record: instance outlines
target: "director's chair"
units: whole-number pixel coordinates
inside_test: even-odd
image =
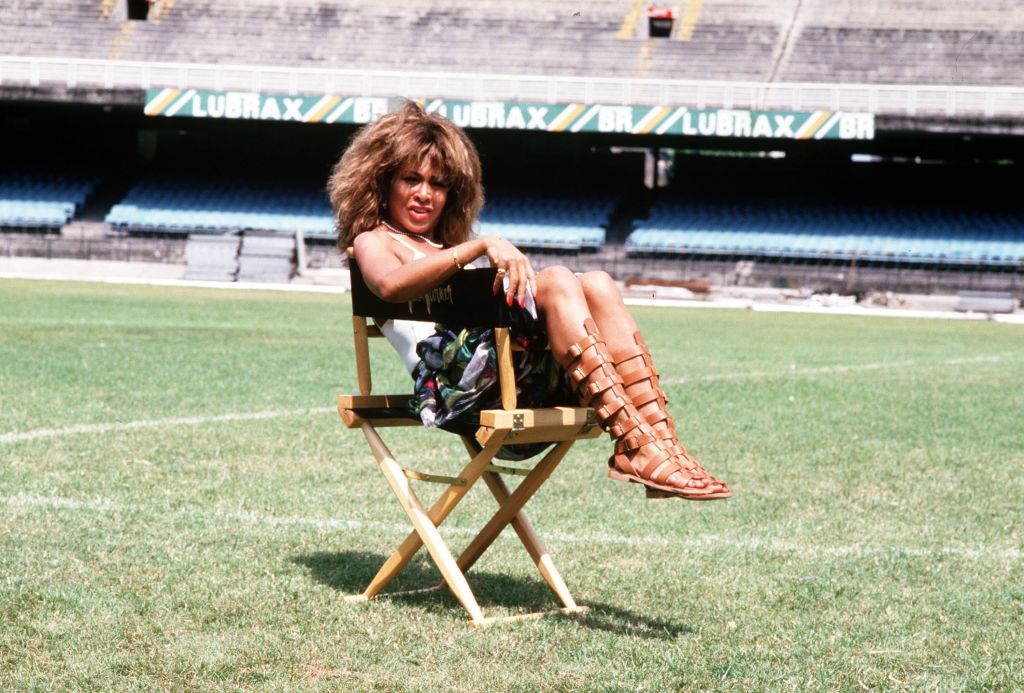
[[[553,614],[578,615],[589,608],[577,605],[541,541],[521,509],[549,477],[575,441],[601,435],[593,410],[585,407],[517,408],[512,352],[514,343],[509,334],[510,314],[502,296],[492,296],[495,269],[463,270],[422,298],[404,303],[387,303],[369,291],[350,250],[354,341],[359,395],[339,395],[337,409],[348,427],[361,429],[384,476],[414,527],[361,594],[348,597],[347,601],[365,601],[378,596],[424,545],[441,573],[443,582],[431,587],[391,595],[425,592],[448,587],[466,610],[474,627]],[[367,320],[401,319],[435,322],[452,327],[481,326],[494,327],[501,409],[480,411],[478,426],[442,427],[460,436],[470,460],[456,477],[415,470],[398,463],[376,429],[394,426],[423,426],[420,420],[406,408],[411,395],[373,395],[368,338],[382,336],[380,329]],[[543,577],[563,606],[558,610],[500,618],[485,618],[464,573],[476,562],[510,523]],[[453,557],[437,528],[481,477],[500,507],[457,559]],[[494,458],[503,445],[549,442],[555,446],[530,468],[495,464]],[[434,483],[445,486],[440,496],[428,510],[422,504],[409,481]],[[503,478],[506,474],[524,477],[514,490],[510,490]],[[435,435],[424,428],[424,435]]]

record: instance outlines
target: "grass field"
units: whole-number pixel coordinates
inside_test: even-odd
[[[687,444],[736,494],[725,502],[644,501],[642,490],[606,479],[607,438],[581,443],[526,509],[577,597],[593,611],[581,620],[554,618],[475,631],[447,592],[347,605],[406,532],[406,522],[358,433],[344,428],[332,407],[337,392],[354,390],[347,297],[0,281],[0,663],[1,690],[862,690],[1019,690],[1024,687],[1024,327],[998,324],[701,310],[637,309]],[[513,536],[500,539],[470,575],[485,611],[499,615],[551,608],[555,601]],[[385,436],[398,456],[461,460],[464,454],[455,437],[404,429]],[[457,550],[493,507],[482,487],[444,524]],[[403,574],[399,587],[426,586],[438,579],[429,562],[418,558]],[[381,392],[409,389],[399,366],[377,380]]]

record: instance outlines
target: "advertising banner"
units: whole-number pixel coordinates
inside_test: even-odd
[[[699,109],[682,106],[633,106],[575,103],[559,104],[431,99],[419,101],[428,112],[437,113],[466,128],[488,128],[579,133],[612,133],[779,139],[820,139],[869,140],[874,138],[875,127],[874,114],[868,113],[827,111],[757,111],[737,109]],[[399,107],[401,99],[323,95],[283,95],[248,92],[221,92],[168,88],[147,90],[145,114],[156,117],[190,117],[326,123],[362,124]]]

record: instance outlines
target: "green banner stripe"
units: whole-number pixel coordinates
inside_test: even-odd
[[[674,106],[629,106],[598,104],[554,104],[433,99],[421,102],[427,111],[441,115],[463,127],[551,131],[558,132],[643,134],[749,138],[869,140],[874,138],[875,120],[872,113],[819,111],[756,111],[737,109],[698,109]],[[144,112],[149,116],[242,119],[320,123],[362,124],[399,107],[401,99],[328,95],[283,95],[248,92],[220,92],[185,89],[149,89]]]

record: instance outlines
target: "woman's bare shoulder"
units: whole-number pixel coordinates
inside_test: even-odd
[[[390,247],[387,237],[384,235],[382,226],[360,233],[353,240],[352,245],[356,253],[362,253],[370,251],[386,249]]]
[[[365,267],[372,263],[380,267],[392,269],[396,266],[403,264],[401,257],[394,244],[388,236],[383,226],[376,229],[359,234],[353,241],[353,254],[360,265]]]

